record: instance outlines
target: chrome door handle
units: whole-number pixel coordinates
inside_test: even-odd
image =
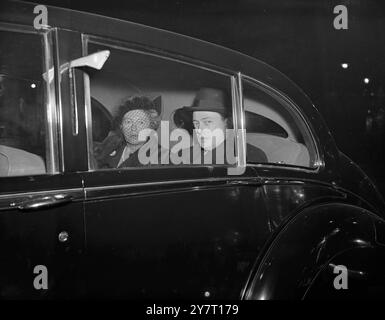
[[[68,195],[59,194],[55,195],[52,195],[39,197],[32,199],[24,201],[18,204],[11,204],[16,207],[20,210],[35,210],[47,208],[56,206],[68,203],[72,201],[73,200],[72,196]]]

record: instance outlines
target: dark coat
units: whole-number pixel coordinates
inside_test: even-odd
[[[222,149],[219,150],[219,155],[223,154],[224,156],[220,158],[216,159],[217,150],[215,149],[205,155],[203,149],[201,149],[199,145],[195,145],[190,148],[190,158],[191,164],[199,164],[197,163],[204,164],[212,165],[221,164],[235,164],[235,159],[226,159],[226,151]],[[267,157],[263,151],[257,147],[247,143],[246,148],[246,161],[250,163],[267,163],[268,161]],[[200,163],[199,160],[199,155],[200,157]]]
[[[132,167],[136,167],[143,166],[140,161],[139,162],[138,155],[139,149],[134,152],[135,153],[130,154],[130,156],[118,166],[121,157],[123,152],[126,145],[127,144],[123,143],[120,145],[108,155],[104,157],[105,158],[99,160],[99,166],[101,166],[101,168],[117,168]]]
[[[94,155],[97,169],[117,168],[126,144],[121,134],[111,131],[102,143],[99,143],[94,146]],[[124,161],[119,167],[134,167],[143,165],[139,162],[138,155],[138,150],[131,154],[129,158]]]
[[[120,160],[123,152],[127,144],[121,134],[111,131],[105,140],[101,143],[95,145],[94,151],[94,155],[97,169],[121,168],[130,167],[138,167],[152,165],[157,165],[161,163],[161,156],[165,156],[165,150],[158,145],[156,146],[158,163],[156,164],[143,164],[138,158],[140,148],[133,153],[124,161],[118,166]]]
[[[94,146],[95,167],[98,169],[118,168],[118,164],[126,145],[125,141],[121,135],[111,131],[107,138],[102,142]],[[186,164],[206,164],[210,165],[217,164],[235,164],[227,161],[225,151],[224,154],[223,160],[221,163],[221,159],[216,160],[216,150],[212,151],[211,158],[203,152],[199,145],[190,147],[188,158],[183,162]],[[267,163],[268,161],[264,152],[260,149],[247,143],[246,157],[248,162],[255,163]],[[130,167],[135,167],[148,166],[140,162],[138,157],[139,149],[131,154],[124,162],[120,164],[119,168]],[[161,159],[167,155],[170,152],[158,146],[158,155],[157,153],[158,164],[149,164],[152,165],[161,165]],[[172,160],[169,164],[173,165]],[[199,162],[199,156],[201,159]],[[207,161],[205,163],[205,157]]]

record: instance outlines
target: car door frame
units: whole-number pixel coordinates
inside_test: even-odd
[[[9,276],[21,279],[9,284],[10,289],[2,293],[2,298],[11,298],[48,299],[62,297],[74,297],[81,293],[81,279],[80,272],[81,258],[84,248],[84,228],[83,213],[84,191],[81,178],[76,172],[83,168],[78,163],[86,163],[85,156],[81,162],[65,156],[75,141],[66,132],[64,122],[68,113],[64,105],[70,101],[68,89],[69,77],[67,72],[60,74],[58,66],[70,58],[65,52],[58,50],[67,44],[60,41],[64,31],[48,26],[38,30],[34,29],[29,22],[29,16],[20,16],[13,23],[5,19],[1,23],[2,30],[13,32],[29,33],[41,35],[43,39],[42,50],[44,54],[43,63],[44,76],[48,79],[49,70],[53,69],[54,73],[53,81],[47,81],[45,87],[44,111],[47,115],[44,121],[47,128],[48,143],[46,147],[49,151],[49,158],[47,162],[47,174],[3,177],[0,189],[0,213],[3,219],[5,231],[9,232],[8,239],[16,239],[9,244],[10,248],[15,247],[14,257],[19,256],[23,264],[27,266],[27,273],[17,274],[17,268]],[[39,273],[34,268],[39,265],[46,266],[47,272],[48,286],[39,289],[33,286],[34,279]],[[83,144],[85,147],[85,134],[78,138],[84,140]],[[16,226],[16,230],[10,230],[8,226]],[[77,48],[81,53],[81,45]],[[31,224],[30,229],[25,223]]]

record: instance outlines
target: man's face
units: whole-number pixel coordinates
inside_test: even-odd
[[[215,149],[219,145],[225,140],[225,131],[227,126],[226,121],[220,113],[209,111],[193,111],[193,123],[198,142],[203,149],[207,151]]]
[[[146,111],[137,109],[139,110],[132,110],[126,113],[122,119],[121,128],[122,132],[127,143],[134,144],[138,144],[144,141],[139,141],[138,137],[141,130],[143,130],[151,127],[151,122],[150,117]]]

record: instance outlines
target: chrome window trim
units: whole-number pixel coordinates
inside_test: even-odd
[[[59,172],[65,172],[64,161],[64,151],[63,128],[62,103],[61,98],[62,94],[61,87],[61,75],[59,63],[59,44],[58,29],[54,27],[54,35],[53,37],[54,47],[53,51],[54,55],[54,74],[56,93],[55,97],[56,99],[56,118],[57,130],[56,130],[58,137],[58,150],[60,155],[59,159],[60,163],[60,167]]]
[[[133,192],[136,194],[144,194],[162,191],[166,186],[181,186],[181,188],[188,190],[200,190],[209,187],[218,187],[218,185],[212,185],[210,184],[220,183],[229,187],[248,187],[246,186],[257,187],[267,185],[278,184],[282,185],[287,184],[294,185],[300,185],[313,184],[335,189],[334,185],[330,183],[314,179],[304,178],[299,179],[295,177],[291,178],[286,177],[274,179],[265,179],[260,177],[250,176],[228,176],[224,177],[200,178],[191,179],[148,182],[126,184],[98,186],[92,187],[85,187],[84,192],[85,192],[84,197],[85,201],[91,201],[106,197],[110,198],[112,193],[91,195],[94,193],[113,190],[120,190],[127,189],[127,191],[122,191],[117,197],[123,197]],[[155,190],[137,190],[141,187],[161,187],[161,189]],[[186,184],[186,188],[182,186]]]
[[[236,136],[238,139],[238,133],[240,133],[240,139],[239,144],[236,139],[237,145],[239,158],[239,162],[238,166],[243,167],[241,168],[246,168],[247,164],[246,156],[246,143],[247,143],[246,139],[245,116],[244,112],[243,95],[243,90],[242,83],[241,74],[242,73],[238,72],[234,86],[236,88],[237,100],[236,104],[237,108],[236,110],[237,114],[236,113],[237,124],[236,128],[237,132]]]
[[[281,164],[277,163],[278,164],[260,163],[247,163],[247,167],[259,168],[264,169],[270,169],[274,170],[278,169],[283,170],[287,170],[301,172],[316,174],[318,174],[320,171],[322,167],[320,166],[312,168],[307,168],[299,166]]]
[[[189,179],[177,180],[168,180],[152,182],[146,182],[127,184],[111,185],[92,187],[86,187],[83,189],[87,192],[88,191],[109,190],[112,189],[129,188],[133,188],[149,186],[160,186],[176,184],[189,184],[199,182],[222,182],[231,180],[238,181],[240,178],[230,176],[226,177],[222,177],[202,178]],[[255,177],[243,177],[242,180],[255,180]]]
[[[69,88],[71,100],[71,119],[72,135],[74,136],[78,136],[79,132],[79,124],[77,96],[76,83],[76,79],[75,72],[73,68],[69,68],[68,72],[69,74]]]
[[[232,70],[218,65],[214,65],[209,63],[186,56],[183,56],[179,54],[166,51],[132,42],[128,41],[123,41],[104,38],[103,37],[86,34],[83,34],[82,40],[84,40],[85,49],[87,54],[87,46],[88,42],[101,45],[108,46],[115,49],[118,49],[135,53],[147,55],[191,66],[193,67],[223,75],[224,76],[235,76],[238,74]]]
[[[82,34],[82,43],[83,55],[88,54],[88,43],[106,46],[116,49],[150,56],[179,63],[210,72],[222,75],[228,77],[231,85],[232,109],[234,116],[234,110],[237,112],[239,101],[235,92],[239,91],[236,79],[240,74],[230,70],[207,64],[203,62],[186,57],[181,58],[171,53],[159,52],[155,49],[128,42],[113,40],[86,34]],[[88,75],[84,72],[84,88],[86,112],[86,124],[88,159],[88,172],[102,171],[93,167],[92,156],[92,147],[93,143],[92,138],[92,126],[90,80]],[[237,157],[238,160],[235,166],[223,165],[178,165],[178,167],[185,168],[209,168],[213,167],[230,168],[236,169],[240,167],[239,157]],[[167,166],[160,166],[155,169],[161,169],[175,167],[171,165]],[[122,168],[122,170],[134,170],[139,168]],[[117,170],[113,168],[111,169],[105,169],[104,171]],[[236,138],[237,151],[239,148],[236,136]],[[150,169],[145,167],[140,169],[144,169],[148,170]],[[235,123],[233,128],[236,128]],[[236,117],[234,117],[233,122]]]
[[[91,194],[105,191],[107,192],[111,190],[123,190],[118,196],[124,196],[133,192],[140,194],[159,192],[159,190],[144,190],[138,191],[137,189],[141,187],[161,187],[161,191],[168,186],[181,186],[178,188],[183,188],[189,190],[201,190],[202,188],[213,187],[218,187],[215,185],[211,186],[210,183],[220,183],[228,185],[230,187],[236,187],[242,185],[237,177],[226,176],[226,177],[201,178],[193,179],[187,179],[163,181],[136,183],[130,184],[112,185],[92,187],[86,187],[84,190],[84,197],[85,201],[93,200],[111,196],[110,192],[105,195],[93,195]],[[250,184],[260,185],[262,183],[259,178],[251,177],[243,177],[242,179],[245,185]],[[198,183],[203,185],[190,185]],[[187,187],[183,187],[184,184]]]
[[[54,81],[51,85],[46,82],[44,88],[44,100],[45,110],[43,111],[45,114],[45,137],[46,143],[45,148],[46,160],[45,158],[46,171],[46,175],[55,174],[59,172],[58,167],[58,155],[56,146],[58,141],[57,132],[57,116],[56,112],[57,108],[56,97],[56,73],[55,71]],[[43,58],[43,73],[48,71],[51,65],[56,70],[54,55],[55,49],[54,51],[51,45],[53,43],[52,28],[48,27],[38,31],[31,26],[28,26],[4,22],[0,22],[0,30],[28,34],[40,35],[43,40],[42,50]]]
[[[93,142],[92,137],[93,136],[92,129],[92,111],[91,106],[90,83],[90,79],[88,74],[84,73],[84,78],[83,76],[84,81],[85,103],[85,117],[86,133],[87,149],[87,153],[88,171],[95,171],[94,164],[91,160],[93,156],[93,152],[92,150],[93,146]]]
[[[53,174],[54,173],[58,173],[58,165],[59,161],[58,156],[58,144],[57,125],[58,123],[56,97],[56,92],[55,83],[56,75],[54,75],[54,80],[51,84],[46,81],[47,103],[47,111],[46,109],[47,117],[47,123],[48,127],[47,130],[48,136],[49,159],[46,160],[47,173]],[[51,29],[49,32],[44,34],[45,50],[45,68],[47,72],[51,66],[56,69],[52,51],[50,44],[52,44],[52,34]]]
[[[85,120],[86,132],[87,154],[88,172],[92,172],[98,170],[94,166],[94,162],[91,160],[93,156],[93,143],[92,136],[93,138],[92,125],[92,118],[91,99],[91,95],[90,80],[89,75],[85,72],[83,72],[84,93],[85,105]],[[87,54],[88,36],[81,34],[82,50],[82,55],[84,56]]]
[[[309,134],[316,153],[314,163],[315,166],[307,168],[298,166],[281,164],[273,164],[255,163],[257,164],[248,163],[247,166],[254,167],[260,167],[285,169],[304,172],[317,173],[322,170],[325,166],[324,157],[322,153],[320,152],[320,148],[315,137],[314,131],[311,126],[303,115],[296,103],[286,95],[282,92],[272,87],[271,86],[245,74],[241,74],[241,81],[245,81],[258,88],[270,94],[272,98],[276,99],[277,97],[283,100],[292,111],[294,111],[296,116],[301,120]],[[243,90],[242,93],[243,96]]]
[[[40,34],[49,31],[49,28],[43,29],[40,31],[38,31],[31,26],[24,25],[6,22],[0,21],[0,29],[4,31],[9,31],[22,33],[33,34]]]

